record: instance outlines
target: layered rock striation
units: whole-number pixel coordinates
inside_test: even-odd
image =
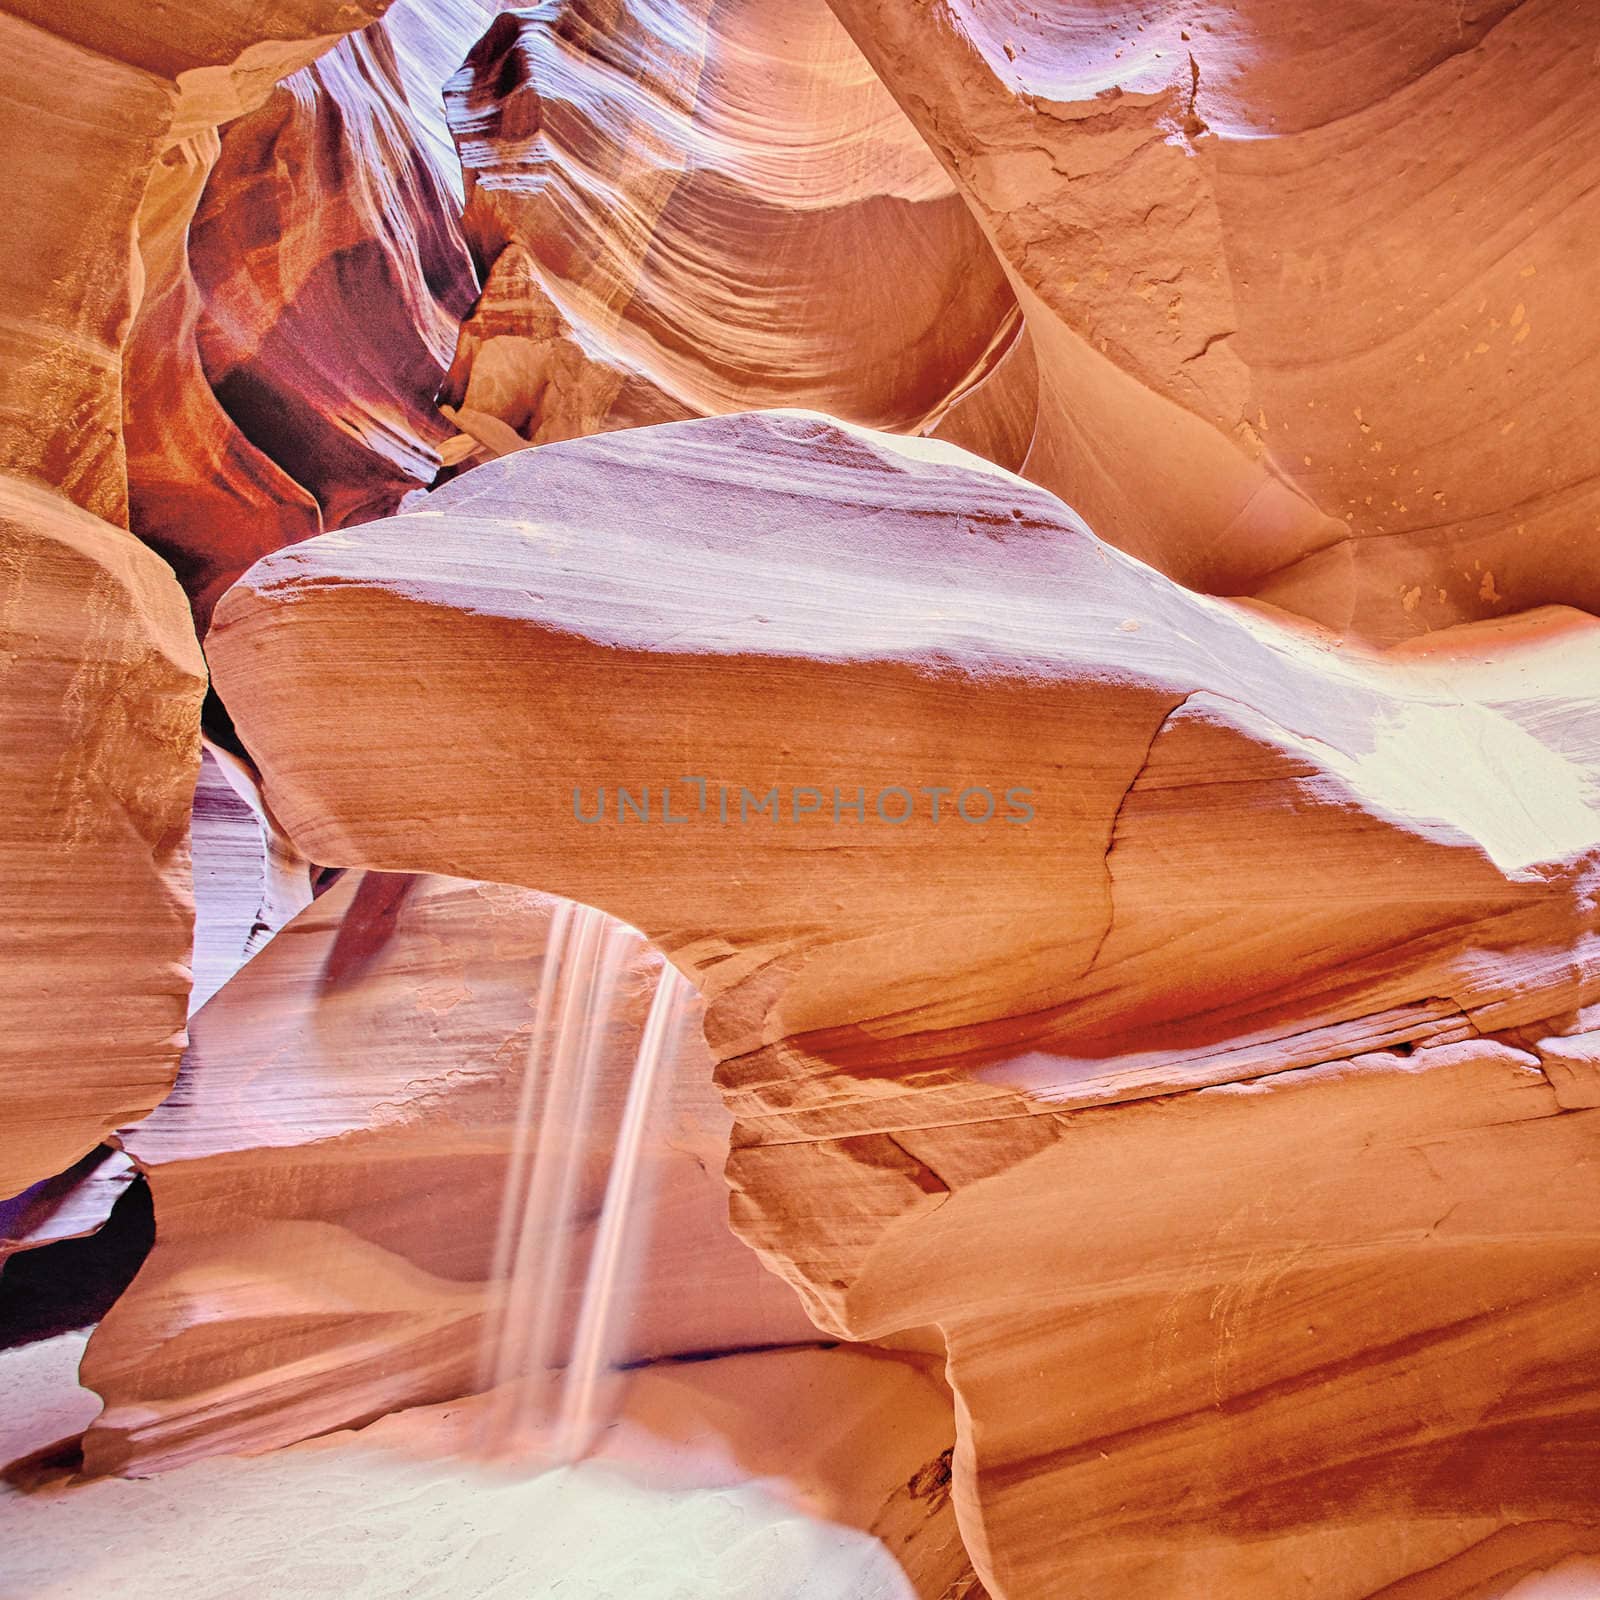
[[[1227,9],[1180,0],[1134,11],[1099,2],[1065,8],[943,0],[831,0],[832,8],[951,174],[1007,269],[1040,358],[1039,424],[1022,471],[1062,495],[1104,537],[1203,591],[1256,596],[1379,642],[1555,602],[1596,609],[1597,448],[1581,422],[1600,396],[1588,239],[1597,223],[1589,73],[1600,42],[1600,18],[1579,0],[1310,8],[1262,0]]]
[[[668,960],[700,991],[669,1065],[656,1244],[615,1357],[625,1364],[835,1338],[938,1349],[957,1400],[949,1487],[976,1576],[950,1544],[940,1391],[880,1356],[793,1352],[637,1384],[656,1425],[724,1423],[753,1472],[791,1450],[792,1416],[751,1423],[748,1373],[785,1374],[853,1416],[913,1415],[847,1499],[927,1600],[1175,1596],[1484,1597],[1596,1540],[1596,1116],[1600,1111],[1600,679],[1592,75],[1600,27],[1582,0],[1035,7],[994,0],[549,0],[300,0],[193,11],[10,0],[0,18],[11,242],[0,270],[0,1257],[92,1231],[137,1171],[155,1199],[156,1249],[91,1343],[83,1372],[107,1403],[83,1444],[89,1470],[143,1472],[288,1442],[498,1385],[512,1326],[537,1322],[552,1366],[585,1343],[581,1259],[606,1230],[607,1170]],[[568,1129],[532,1110],[571,919],[617,959],[579,1074],[596,1115]],[[568,1152],[569,1211],[510,1223],[530,1141]],[[573,1247],[532,1297],[515,1226]]]
[[[415,514],[297,547],[262,562],[219,608],[212,665],[285,829],[318,859],[537,883],[605,907],[647,931],[698,984],[734,1132],[735,1222],[831,1333],[860,1339],[937,1324],[958,1396],[957,1492],[965,1538],[996,1595],[1210,1592],[1273,1596],[1310,1573],[1320,1594],[1358,1598],[1518,1524],[1592,1513],[1590,1423],[1593,1124],[1584,1100],[1600,982],[1595,956],[1600,738],[1592,694],[1600,631],[1574,610],[1455,629],[1389,654],[1348,646],[1273,609],[1203,599],[1101,542],[1050,494],[942,443],[898,440],[793,411],[678,424],[519,453],[437,492]],[[314,709],[334,698],[356,714],[335,730]]]
[[[1015,300],[989,245],[945,174],[821,0],[678,0],[627,8],[577,1],[499,16],[446,89],[451,123],[469,179],[465,228],[485,277],[483,296],[466,325],[444,394],[467,439],[483,454],[623,427],[774,405],[810,405],[862,423],[914,432],[938,429],[950,408],[987,378],[1021,333]]]
[[[123,429],[124,361],[147,279],[140,232],[149,218],[149,263],[181,278],[174,259],[202,148],[218,122],[242,112],[272,84],[378,14],[382,5],[306,4],[264,14],[259,7],[218,6],[192,27],[172,28],[95,2],[56,10],[22,0],[0,17],[9,157],[4,184],[13,231],[4,266],[4,313],[0,317],[0,561],[3,619],[5,809],[0,828],[4,867],[6,1114],[0,1138],[0,1196],[62,1173],[114,1127],[149,1110],[170,1087],[181,1046],[193,918],[188,856],[188,815],[198,764],[204,670],[184,596],[167,565],[130,535],[129,449]],[[162,326],[180,331],[185,317],[181,288],[156,296]],[[214,464],[230,447],[208,417],[198,458]],[[168,378],[150,375],[151,393],[167,393]]]

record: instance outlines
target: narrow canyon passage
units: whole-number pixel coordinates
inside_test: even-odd
[[[1600,9],[1590,0],[1033,0],[221,0],[207,8],[0,0],[0,166],[13,234],[0,277],[0,1600],[432,1596],[496,1600],[1600,1600],[1600,458],[1591,419],[1600,396]]]

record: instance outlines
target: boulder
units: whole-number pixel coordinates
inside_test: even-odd
[[[1600,1027],[1596,931],[1599,624],[1565,609],[1450,630],[1395,653],[1348,645],[1279,611],[1200,597],[1100,541],[1049,493],[957,450],[784,411],[688,422],[542,447],[474,469],[410,515],[297,546],[259,563],[219,606],[212,665],[286,832],[315,859],[536,883],[603,907],[644,929],[698,985],[733,1129],[734,1221],[831,1335],[860,1339],[933,1323],[943,1332],[958,1400],[956,1503],[979,1575],[997,1597],[1226,1593],[1274,1600],[1301,1582],[1329,1600],[1355,1600],[1518,1525],[1591,1513],[1595,1124],[1527,1041],[1581,1038]]]

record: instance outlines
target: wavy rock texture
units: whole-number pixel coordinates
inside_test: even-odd
[[[1041,1600],[1097,1594],[1362,1597],[1525,1522],[1592,1520],[1596,1120],[1540,1061],[1581,1064],[1599,1022],[1600,734],[1592,697],[1600,624],[1569,610],[1453,630],[1398,654],[1347,649],[1275,612],[1197,597],[1102,543],[1048,493],[941,444],[896,440],[800,413],[771,413],[613,434],[509,457],[432,494],[418,513],[292,548],[262,562],[219,608],[212,665],[289,835],[317,859],[536,882],[605,907],[648,931],[699,984],[734,1132],[735,1221],[830,1332],[859,1339],[930,1322],[943,1330],[958,1398],[957,1494],[967,1546],[995,1595]],[[719,821],[720,786],[778,793],[781,814]],[[1031,819],[982,821],[981,790],[1026,790]],[[904,824],[877,820],[877,799],[898,786],[916,808]],[[865,818],[831,814],[864,789]]]
[[[1600,604],[1600,448],[1584,421],[1600,401],[1600,338],[1588,313],[1596,289],[1589,239],[1600,225],[1591,76],[1600,16],[1579,0],[1365,3],[1318,11],[1261,0],[1230,8],[1180,0],[1132,11],[1103,3],[1031,8],[997,0],[830,0],[833,9],[960,185],[1010,273],[1042,360],[1041,424],[1023,471],[1060,493],[1105,536],[1190,585],[1220,593],[1251,593],[1369,638],[1392,640],[1455,622],[1558,602]]]
[[[215,1452],[260,1449],[485,1387],[480,1340],[508,1292],[496,1254],[508,1162],[515,1149],[554,900],[522,889],[406,875],[348,874],[296,917],[192,1020],[192,1041],[175,1093],[122,1141],[151,1183],[159,1241],[137,1280],[97,1329],[81,1370],[107,1404],[83,1446],[89,1470],[149,1471]],[[722,1164],[729,1130],[696,1024],[674,1064],[652,1177],[658,1188],[652,1248],[619,1354],[628,1361],[815,1339],[797,1302],[729,1232]],[[660,958],[633,934],[621,998],[604,1036],[600,1088],[577,1205],[576,1263],[586,1261],[620,1113]],[[574,1315],[582,1280],[568,1284]]]
[[[151,263],[170,256],[207,132],[383,8],[302,0],[273,9],[224,4],[183,22],[95,0],[62,8],[20,0],[0,15],[7,160],[3,191],[11,221],[0,323],[0,470],[4,475],[0,561],[4,567],[6,809],[0,844],[6,867],[6,1115],[0,1137],[0,1195],[65,1170],[114,1126],[148,1110],[169,1086],[178,1061],[193,909],[188,886],[187,813],[199,755],[198,724],[204,669],[169,569],[121,531],[129,522],[128,457],[123,434],[123,359],[146,268],[137,241],[149,205]],[[163,297],[156,314],[162,326],[183,326],[181,298]],[[214,460],[226,445],[213,437],[200,454]]]
[[[269,939],[312,900],[315,868],[294,850],[266,810],[254,772],[243,759],[216,745],[206,746],[194,798],[192,821],[193,876],[196,907],[190,1014],[206,1003]]]
[[[214,395],[200,363],[197,334],[204,308],[191,271],[187,246],[190,225],[222,145],[216,130],[206,130],[169,147],[154,168],[138,217],[140,264],[146,284],[124,358],[122,414],[129,478],[128,521],[140,537],[171,564],[192,600],[197,631],[204,634],[216,597],[254,560],[278,546],[322,531],[321,511],[311,494],[245,437]]]
[[[4,387],[0,392],[0,468],[60,489],[78,504],[118,524],[127,523],[125,461],[121,438],[121,352],[139,296],[136,236],[144,192],[160,159],[258,101],[274,80],[322,54],[340,33],[363,26],[384,10],[386,0],[292,0],[271,10],[236,3],[214,6],[198,21],[132,13],[112,0],[88,0],[65,8],[28,0],[9,0],[0,22],[5,39],[7,126],[11,155],[5,179],[14,224],[5,266]]]
[[[0,14],[0,56],[9,153],[4,184],[12,231],[0,273],[0,470],[45,486],[108,521],[126,523],[126,487],[120,425],[120,347],[134,303],[132,235],[145,182],[171,121],[175,93],[149,74],[10,14]]]
[[[194,798],[191,828],[195,906],[193,977],[189,1006],[191,1013],[205,1004],[273,930],[266,920],[266,839],[261,819],[225,775],[216,750],[204,750]],[[306,873],[299,910],[311,899],[310,878]]]
[[[189,256],[206,312],[197,334],[201,361],[220,403],[248,437],[313,495],[329,527],[392,511],[403,493],[431,481],[440,467],[436,446],[451,432],[432,403],[477,284],[459,231],[455,173],[441,165],[423,130],[429,106],[409,100],[388,17],[279,85],[260,109],[230,125],[190,233]],[[412,30],[428,26],[425,8],[411,6]],[[480,26],[489,7],[456,8]],[[460,29],[461,53],[479,29]]]
[[[572,0],[499,17],[448,88],[450,118],[470,180],[466,228],[485,275],[484,295],[465,329],[445,393],[467,445],[491,452],[629,426],[770,405],[811,405],[860,422],[909,431],[931,430],[1018,338],[1017,308],[1001,269],[961,198],[820,0],[675,0],[639,7]]]
[[[189,805],[199,759],[199,709],[206,678],[182,593],[165,565],[126,532],[41,489],[3,477],[0,492],[0,765],[4,773],[0,865],[0,1069],[0,1198],[65,1170],[119,1124],[150,1110],[171,1086],[182,1041],[193,908],[189,884]]]
[[[327,527],[384,513],[439,470],[438,444],[451,433],[432,404],[476,283],[459,230],[461,175],[444,123],[439,90],[496,9],[490,0],[403,1],[273,87],[268,77],[219,136],[208,128],[171,143],[157,166],[139,217],[140,245],[147,286],[126,359],[125,411],[135,530],[171,560],[191,595],[202,632],[217,595],[259,555]]]

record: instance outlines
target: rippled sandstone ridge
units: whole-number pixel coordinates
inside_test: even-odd
[[[1593,1509],[1592,1401],[1577,1378],[1594,1364],[1597,929],[1600,623],[1571,609],[1449,630],[1405,651],[1338,651],[1277,614],[1197,596],[1104,544],[1052,496],[943,444],[902,442],[786,411],[630,431],[517,454],[434,493],[423,510],[269,557],[226,597],[211,638],[211,665],[284,827],[311,856],[544,884],[638,925],[697,983],[733,1129],[733,1221],[832,1335],[868,1339],[931,1323],[944,1336],[958,1409],[956,1495],[979,1574],[1000,1595],[1279,1593],[1308,1573],[1318,1594],[1360,1597],[1522,1522],[1580,1520]],[[847,820],[691,815],[682,827],[585,823],[573,802],[615,772],[735,774],[754,791],[1005,782],[1034,795],[1026,827],[917,813],[887,839]],[[641,528],[628,509],[653,490],[662,510]],[[332,698],[355,714],[336,726],[311,709]]]
[[[107,1475],[159,1472],[206,1527],[208,1457],[271,1451],[262,1516],[370,1471],[374,1520],[420,1491],[334,1430],[468,1456],[508,1392],[483,1342],[531,1319],[576,1368],[589,1313],[579,1265],[531,1274],[503,1213],[531,1140],[570,1148],[559,1251],[604,1256],[613,1172],[664,972],[694,986],[645,1149],[658,1223],[611,1357],[632,1372],[603,1461],[643,1438],[717,1463],[670,1512],[580,1475],[495,1513],[532,1542],[462,1558],[460,1594],[572,1581],[598,1594],[860,1600],[1468,1600],[1600,1592],[1600,1230],[1600,346],[1595,76],[1600,12],[1582,0],[1018,4],[989,0],[296,0],[182,9],[0,0],[10,246],[0,269],[0,894],[0,1361],[20,1345],[1,1518],[39,1598],[70,1591],[40,1517],[102,1549],[141,1537]],[[584,1046],[580,1121],[562,1137],[535,1067],[561,1050],[574,916],[611,955]],[[657,1529],[659,1566],[603,1548],[543,1570],[538,1527],[588,1516]],[[794,1551],[738,1578],[718,1494],[761,1478],[814,1519],[787,1545],[788,1510],[736,1489],[755,1542]],[[284,1529],[285,1583],[313,1593],[338,1562]],[[139,1595],[233,1580],[230,1555],[183,1574],[163,1555]]]

